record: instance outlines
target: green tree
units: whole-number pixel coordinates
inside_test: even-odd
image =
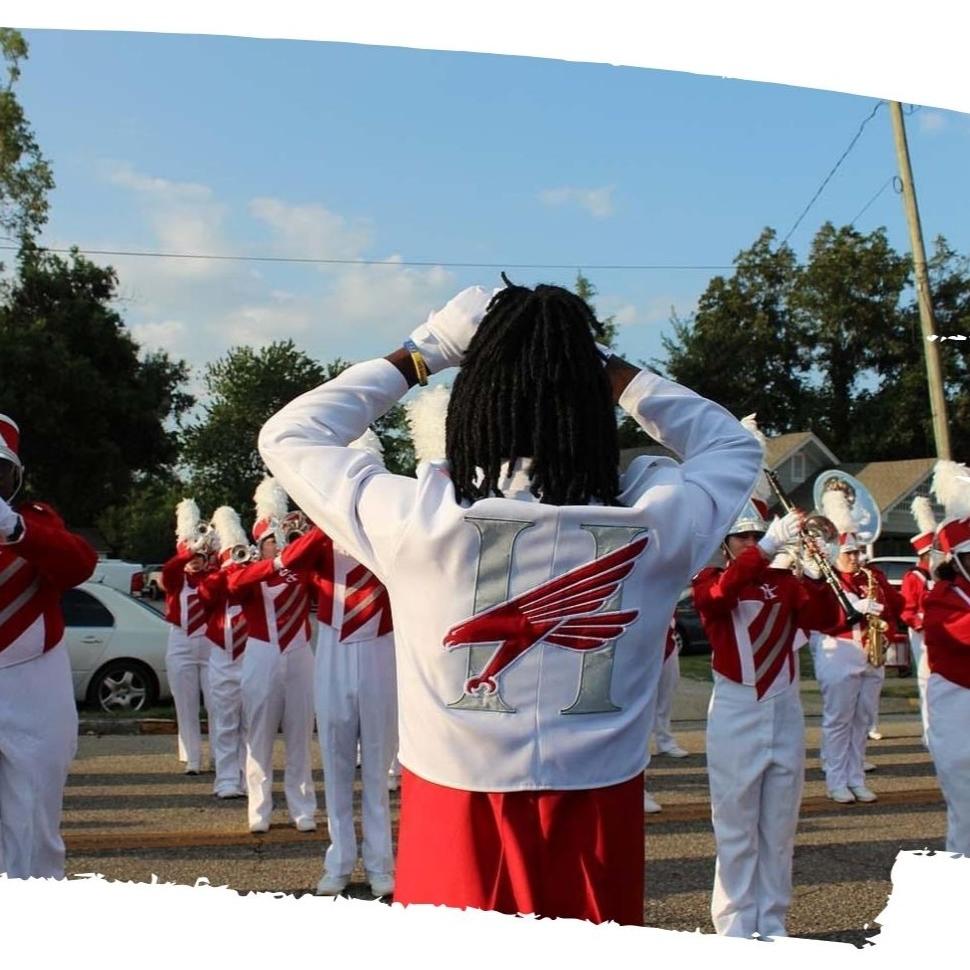
[[[911,260],[892,249],[882,228],[865,236],[849,226],[837,229],[828,222],[815,234],[807,263],[795,280],[789,300],[799,323],[805,348],[811,348],[811,360],[817,376],[812,427],[842,460],[852,461],[868,459],[862,433],[864,417],[856,405],[866,383],[878,379],[878,365],[887,345],[900,331],[901,299],[910,274]]]
[[[0,27],[0,55],[6,75],[6,84],[0,88],[0,235],[18,241],[32,239],[45,222],[48,209],[47,195],[55,187],[51,167],[41,153],[14,89],[20,75],[20,64],[28,57],[28,46],[19,31]]]
[[[182,440],[182,461],[186,468],[190,490],[206,515],[222,503],[232,505],[246,522],[252,518],[252,495],[266,470],[257,449],[258,433],[267,419],[292,399],[342,372],[349,364],[340,358],[322,365],[297,348],[291,339],[256,349],[248,346],[232,348],[222,359],[208,365],[203,379],[208,396],[199,419],[185,430]],[[413,474],[415,457],[405,430],[403,409],[398,406],[374,424],[385,450],[385,463],[392,472]]]
[[[266,471],[257,450],[257,441],[260,428],[270,416],[295,397],[311,389],[341,370],[346,364],[338,360],[325,369],[297,348],[292,340],[278,341],[258,350],[248,346],[231,348],[225,356],[207,366],[204,375],[206,398],[200,417],[183,432],[181,460],[187,468],[190,488],[205,515],[223,503],[233,506],[244,519],[251,511],[253,492]]]
[[[577,295],[589,304],[595,313],[595,308],[592,301],[599,291],[581,271],[577,271],[577,275],[574,289]],[[597,338],[598,342],[611,349],[615,349],[619,326],[616,322],[614,314],[609,316],[599,321],[603,328],[603,335]]]
[[[872,348],[873,366],[879,380],[876,386],[862,390],[856,402],[854,427],[858,450],[873,460],[887,460],[904,455],[918,457],[934,455],[935,447],[929,403],[924,341],[914,294],[902,309],[891,331]],[[970,336],[970,260],[956,253],[943,237],[937,237],[928,264],[938,334],[942,336]],[[970,452],[970,354],[967,341],[939,341],[953,453],[959,456]]]
[[[720,404],[739,416],[756,412],[759,424],[768,434],[797,429],[809,415],[811,394],[807,383],[808,353],[803,333],[790,308],[791,294],[800,274],[795,254],[786,244],[775,245],[775,231],[766,227],[750,248],[740,252],[734,261],[735,271],[731,277],[714,276],[699,299],[697,311],[689,319],[672,318],[673,337],[662,337],[666,355],[665,368],[672,378]]]
[[[174,510],[177,504],[188,492],[175,477],[165,476],[142,477],[134,483],[126,501],[107,509],[98,519],[97,524],[115,556],[129,560],[147,564],[163,562],[173,554],[175,542],[174,529]]]
[[[183,361],[173,361],[164,353],[143,354],[113,306],[118,281],[113,269],[96,266],[74,250],[67,260],[25,244],[20,253],[17,276],[0,291],[0,354],[5,372],[0,387],[0,411],[12,415],[22,427],[22,455],[27,471],[25,492],[51,502],[75,525],[91,525],[103,510],[124,500],[137,475],[166,474],[177,460],[177,441],[172,426],[194,401],[183,389],[189,371]]]

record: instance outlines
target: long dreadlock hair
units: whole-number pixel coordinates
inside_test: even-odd
[[[511,470],[518,459],[531,458],[531,492],[545,504],[584,505],[592,501],[614,506],[619,489],[619,452],[611,388],[593,337],[604,332],[587,303],[565,288],[542,284],[533,289],[511,284],[503,272],[506,285],[493,298],[465,354],[453,386],[446,420],[446,452],[458,501],[502,494],[497,486],[502,463],[507,460]],[[485,473],[480,482],[478,468]]]

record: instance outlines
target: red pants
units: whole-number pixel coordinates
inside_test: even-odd
[[[565,917],[643,926],[644,865],[643,774],[618,785],[591,790],[494,793],[472,792],[435,785],[403,769],[395,902],[424,903],[554,917]]]

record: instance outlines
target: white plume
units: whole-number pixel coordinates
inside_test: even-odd
[[[741,425],[758,440],[764,450],[766,443],[766,437],[757,425],[755,412],[741,419]]]
[[[450,389],[439,385],[420,392],[405,405],[407,420],[418,462],[444,459],[446,454],[445,441],[446,418],[450,397]]]
[[[965,518],[970,516],[970,471],[965,464],[941,459],[935,466],[932,489],[938,500],[944,506],[948,518]]]
[[[763,470],[759,475],[754,487],[753,496],[764,502],[771,503],[775,496],[772,488]],[[758,426],[756,420],[756,414],[752,413],[741,419],[741,424],[761,445],[763,457],[765,452],[767,439]]]
[[[828,489],[823,492],[821,502],[823,515],[831,520],[840,533],[852,533],[856,531],[858,524],[853,514],[845,493],[840,489]]]
[[[368,452],[383,460],[383,445],[379,437],[368,427],[362,435],[349,444],[348,447]]]
[[[911,512],[916,522],[919,534],[931,532],[935,532],[937,524],[932,508],[932,504],[927,496],[916,496],[911,503]]]
[[[286,515],[289,509],[289,500],[285,492],[272,476],[266,476],[256,489],[253,497],[255,502],[256,520],[260,521],[268,519],[279,521]]]
[[[201,519],[200,511],[196,502],[190,498],[185,498],[176,505],[176,528],[175,533],[177,542],[191,542],[198,538],[198,529]]]
[[[213,514],[211,521],[219,540],[220,549],[226,550],[238,545],[249,545],[249,540],[242,526],[238,513],[232,508],[228,506],[220,506]]]

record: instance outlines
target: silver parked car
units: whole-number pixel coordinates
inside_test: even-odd
[[[165,663],[169,625],[156,610],[109,585],[88,582],[63,593],[62,604],[66,626],[65,637],[70,656],[76,701],[80,704],[89,704],[108,712],[135,712],[149,708],[170,695]]]

